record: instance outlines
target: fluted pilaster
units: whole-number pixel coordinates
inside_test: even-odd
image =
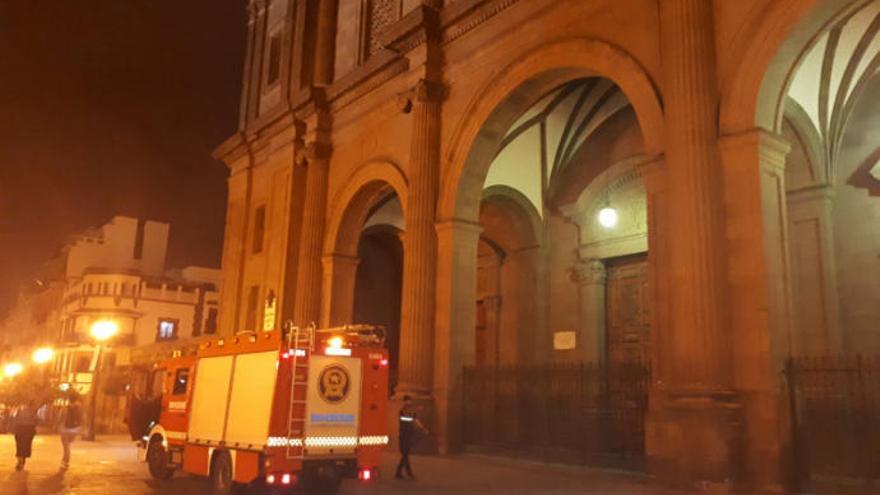
[[[707,390],[723,388],[729,385],[728,360],[725,356],[725,287],[723,216],[720,161],[717,146],[717,94],[712,3],[705,0],[662,0],[661,5],[661,45],[663,57],[666,124],[666,152],[670,193],[670,227],[674,233],[670,252],[673,334],[669,338],[670,351],[675,358],[669,376],[672,388]]]
[[[296,300],[294,305],[293,320],[296,325],[306,325],[319,322],[321,306],[322,282],[322,248],[326,210],[328,180],[329,146],[317,143],[310,143],[304,151],[304,162],[307,168],[305,194],[298,263]]]
[[[432,385],[434,334],[434,316],[436,273],[435,207],[437,198],[439,171],[441,99],[442,88],[439,84],[423,80],[415,87],[412,112],[413,123],[410,152],[409,185],[407,208],[405,213],[406,233],[404,240],[403,286],[400,349],[400,381],[399,390],[427,396]]]

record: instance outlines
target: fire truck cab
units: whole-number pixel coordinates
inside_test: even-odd
[[[324,329],[311,328],[240,334],[203,343],[196,356],[176,358],[159,364],[141,380],[140,392],[131,398],[128,420],[133,437],[137,436],[140,459],[146,462],[153,478],[168,479],[177,471],[210,478],[214,494],[229,494],[235,485],[262,487],[281,492],[300,484],[307,490],[333,491],[345,477],[369,481],[377,477],[381,453],[389,440],[386,423],[388,399],[388,356],[382,327],[357,325]]]

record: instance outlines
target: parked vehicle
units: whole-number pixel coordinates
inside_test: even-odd
[[[382,327],[361,325],[322,329],[313,328],[241,334],[204,343],[196,356],[171,359],[151,369],[135,388],[128,415],[129,426],[138,443],[140,456],[148,465],[151,476],[160,479],[170,478],[176,470],[210,478],[215,495],[229,494],[235,485],[264,486],[274,491],[285,491],[300,483],[308,491],[334,491],[345,477],[369,481],[377,476],[381,453],[388,443],[387,422],[388,392],[388,358]]]

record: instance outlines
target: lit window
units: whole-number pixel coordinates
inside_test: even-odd
[[[172,391],[172,395],[181,395],[186,393],[188,381],[189,373],[189,369],[185,368],[181,368],[176,371],[175,379]]]
[[[168,319],[160,319],[158,325],[157,341],[169,340],[173,340],[177,338],[177,334],[178,320]]]

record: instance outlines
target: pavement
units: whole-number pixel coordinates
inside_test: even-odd
[[[684,495],[684,492],[666,490],[653,486],[648,478],[576,467],[561,466],[474,455],[460,455],[443,457],[413,456],[412,462],[418,481],[401,481],[392,479],[396,458],[390,454],[384,458],[381,479],[366,485],[347,480],[339,491],[341,495],[417,494],[432,495],[508,495],[560,495],[583,494],[624,495]],[[145,465],[137,462],[134,444],[123,437],[101,437],[95,442],[76,441],[73,446],[71,468],[65,472],[60,471],[61,446],[58,436],[42,435],[35,439],[33,456],[23,472],[15,472],[14,441],[10,434],[0,435],[0,495],[209,495],[207,480],[179,474],[169,481],[158,481],[150,479]]]

